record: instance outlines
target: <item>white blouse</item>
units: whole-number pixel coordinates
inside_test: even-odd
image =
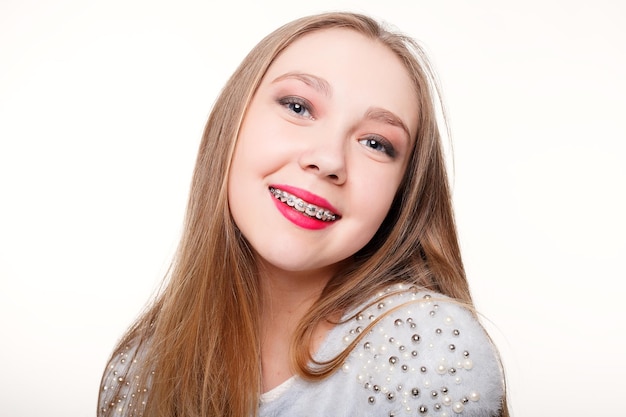
[[[258,417],[361,417],[365,416],[476,417],[498,416],[504,391],[503,375],[498,357],[487,335],[475,316],[459,304],[444,296],[431,292],[417,292],[400,283],[382,292],[369,303],[344,316],[344,322],[334,327],[328,334],[315,358],[319,361],[331,359],[359,338],[342,367],[322,381],[311,382],[295,376],[260,397]],[[102,389],[111,389],[118,383],[115,378],[131,364],[121,362],[123,354],[112,362],[105,377]],[[124,411],[124,403],[119,403],[121,415],[128,416],[135,413]],[[100,409],[107,408],[107,404],[100,404]]]

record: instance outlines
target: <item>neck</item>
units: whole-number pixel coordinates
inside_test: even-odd
[[[334,268],[316,271],[298,272],[283,271],[261,263],[259,269],[260,276],[259,282],[261,293],[261,352],[263,384],[264,392],[271,389],[288,379],[295,372],[292,367],[290,345],[295,332],[303,317],[319,297],[334,272]],[[314,331],[310,348],[313,353],[317,350],[331,327],[330,323],[325,322],[319,324]]]
[[[333,271],[329,270],[297,272],[278,270],[264,264],[260,269],[260,286],[262,297],[262,315],[264,320],[280,320],[286,316],[299,321],[306,312],[319,297],[332,275]]]

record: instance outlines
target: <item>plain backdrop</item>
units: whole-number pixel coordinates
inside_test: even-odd
[[[429,54],[439,76],[450,121],[453,149],[449,157],[460,238],[475,302],[502,354],[507,373],[511,406],[515,417],[618,415],[624,412],[620,393],[623,388],[626,310],[620,284],[624,280],[625,224],[626,56],[626,5],[617,1],[362,1],[266,2],[0,0],[0,415],[5,416],[94,416],[101,374],[114,344],[151,296],[164,276],[179,236],[197,147],[211,105],[230,73],[258,40],[282,23],[305,14],[333,10],[363,11],[418,39]]]

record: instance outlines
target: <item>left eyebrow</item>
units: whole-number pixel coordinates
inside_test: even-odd
[[[391,112],[382,108],[374,107],[368,109],[365,115],[365,119],[381,121],[388,124],[401,128],[406,134],[408,138],[411,138],[411,135],[405,123],[398,116]]]
[[[274,83],[287,79],[296,79],[308,85],[323,94],[327,96],[332,96],[332,90],[330,84],[324,79],[310,74],[298,72],[288,72],[278,77],[271,82]]]

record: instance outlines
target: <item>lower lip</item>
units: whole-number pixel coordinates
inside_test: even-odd
[[[318,230],[323,229],[330,226],[333,222],[328,222],[319,220],[315,218],[310,217],[302,213],[283,203],[270,194],[270,196],[274,202],[277,208],[283,216],[296,225],[303,228],[311,230]]]

